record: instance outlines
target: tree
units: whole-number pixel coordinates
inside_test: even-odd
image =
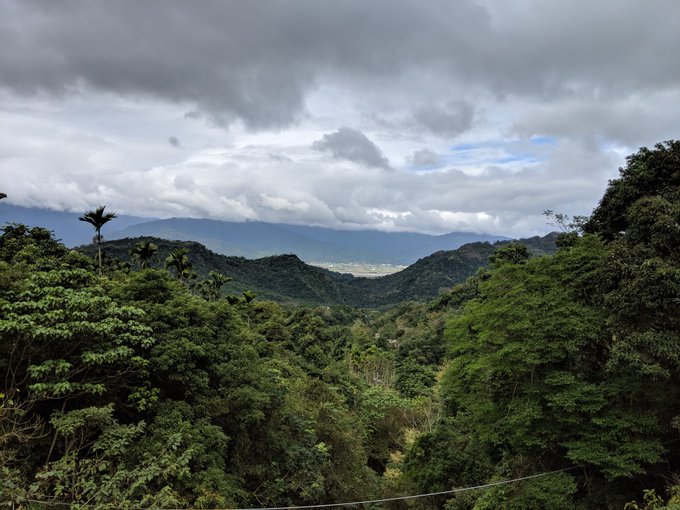
[[[621,178],[611,181],[603,197],[586,226],[586,230],[597,234],[608,242],[609,256],[598,272],[600,300],[606,313],[611,339],[608,369],[612,374],[636,377],[635,392],[639,395],[638,399],[650,408],[649,414],[656,417],[665,440],[674,440],[680,420],[677,409],[671,402],[677,402],[680,386],[676,383],[680,377],[680,255],[680,141],[670,141],[655,145],[653,149],[643,148],[627,158],[627,166],[620,171]],[[679,459],[676,453],[671,459]]]
[[[200,295],[209,301],[213,301],[219,299],[220,295],[220,291],[223,285],[232,280],[233,279],[215,271],[210,271],[208,275],[210,278],[200,282],[198,289]]]
[[[140,409],[138,396],[143,395],[145,371],[148,363],[143,355],[153,343],[150,329],[139,322],[144,313],[137,308],[120,305],[104,295],[104,290],[96,286],[96,276],[83,268],[31,272],[7,302],[0,305],[0,372],[2,376],[4,397],[0,398],[0,459],[5,465],[1,467],[4,476],[22,471],[29,477],[41,470],[45,475],[34,486],[29,482],[22,485],[43,495],[41,499],[62,496],[77,498],[63,483],[74,481],[62,468],[68,465],[83,465],[80,461],[92,453],[92,442],[107,431],[112,432],[117,426],[114,407],[124,415]],[[4,480],[0,484],[0,492],[8,489]]]
[[[191,272],[192,264],[189,259],[188,255],[189,251],[187,248],[179,248],[172,251],[165,261],[166,268],[174,270],[178,279],[185,282],[192,274]]]
[[[140,269],[144,269],[148,267],[148,262],[154,258],[158,250],[158,246],[154,243],[148,240],[146,241],[142,241],[133,248],[129,252],[132,257],[139,265]]]
[[[101,230],[104,224],[117,217],[115,213],[104,213],[104,211],[106,206],[101,206],[93,211],[89,211],[79,218],[79,220],[89,223],[95,228],[95,235],[93,239],[94,243],[97,247],[98,251],[98,256],[99,272],[101,275],[102,269],[102,256],[101,245],[102,241]]]
[[[543,213],[547,220],[547,224],[557,228],[564,234],[573,233],[578,233],[582,231],[584,226],[588,219],[586,216],[582,216],[576,215],[572,217],[566,214],[555,212],[550,209],[546,209]]]
[[[224,298],[207,301],[191,294],[188,286],[168,271],[114,272],[109,279],[97,278],[94,258],[78,254],[53,240],[48,230],[9,224],[0,242],[0,502],[18,507],[29,506],[29,500],[45,501],[45,505],[102,508],[238,508],[372,499],[379,495],[381,480],[368,464],[367,438],[381,437],[379,431],[369,433],[361,417],[368,414],[393,437],[401,437],[397,428],[405,421],[412,423],[419,409],[409,404],[402,419],[393,390],[386,401],[361,398],[365,384],[348,371],[344,353],[345,329],[356,313],[320,307],[289,317],[290,310],[266,301],[242,302],[256,297],[249,291],[232,307]],[[174,253],[181,279],[187,272],[187,251]],[[227,278],[214,272],[206,281],[217,292]],[[381,450],[380,459],[384,465],[390,452]]]
[[[565,248],[574,245],[578,238],[583,232],[584,226],[588,220],[588,216],[580,216],[576,215],[571,217],[563,213],[557,213],[547,208],[543,213],[547,220],[547,224],[552,226],[558,228],[560,232],[555,242],[558,248]]]
[[[250,290],[247,290],[242,293],[245,301],[247,303],[251,303],[257,296],[257,294]]]
[[[628,211],[635,202],[644,197],[659,197],[675,203],[680,199],[680,141],[675,140],[656,144],[653,149],[642,148],[636,153],[628,156],[626,167],[619,170],[620,178],[611,181],[602,199],[590,218],[584,225],[585,232],[598,234],[607,240],[612,240],[626,231],[629,225]]]
[[[40,227],[29,227],[24,224],[6,224],[0,239],[0,259],[12,263],[26,262],[30,265],[42,265],[51,266],[49,261],[55,257],[63,257],[69,252],[64,245],[54,240],[50,231]]]
[[[506,488],[493,488],[478,499],[475,508],[574,508],[578,482],[592,494],[602,489],[608,495],[616,492],[612,485],[656,469],[654,465],[665,460],[663,442],[672,438],[666,424],[674,414],[668,402],[678,402],[672,387],[651,381],[651,363],[641,375],[634,370],[640,359],[625,359],[614,351],[623,332],[612,335],[612,320],[603,308],[600,292],[608,286],[601,271],[612,262],[610,248],[595,236],[585,236],[571,247],[559,251],[555,256],[529,259],[525,264],[498,263],[479,286],[479,296],[466,304],[462,313],[453,317],[447,330],[452,359],[443,377],[440,390],[453,436],[449,439],[461,443],[463,450],[478,440],[482,451],[489,452],[494,479],[520,476],[532,472],[538,464],[547,470],[579,465],[587,476],[581,480],[575,471]],[[456,459],[449,453],[430,451],[432,465],[446,465]],[[668,353],[677,356],[667,341]],[[601,507],[592,500],[589,507]],[[611,364],[619,360],[620,368]]]
[[[525,245],[518,243],[513,243],[506,246],[496,249],[490,259],[491,264],[498,265],[505,263],[520,264],[524,264],[530,257],[528,249]]]

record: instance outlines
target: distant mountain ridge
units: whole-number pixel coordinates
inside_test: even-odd
[[[197,241],[217,253],[255,258],[279,254],[294,253],[301,259],[308,262],[344,262],[387,263],[403,265],[411,264],[421,258],[441,250],[451,250],[471,242],[492,242],[509,239],[503,236],[456,232],[437,236],[425,234],[404,232],[385,232],[374,230],[342,230],[310,226],[256,222],[229,222],[207,219],[171,218],[132,225],[109,234],[109,239],[119,239],[129,237],[151,236],[170,240]]]
[[[509,243],[505,240],[494,244],[486,242],[469,243],[456,250],[439,251],[421,259],[402,271],[379,278],[360,278],[347,274],[342,274],[306,264],[295,255],[290,254],[251,259],[217,254],[199,243],[191,241],[170,241],[162,239],[145,237],[110,241],[103,243],[106,255],[130,261],[129,250],[142,240],[151,240],[159,246],[157,260],[151,266],[162,267],[162,261],[174,248],[187,248],[194,270],[204,278],[212,269],[234,279],[225,286],[227,292],[239,294],[245,290],[255,291],[260,297],[298,304],[346,305],[364,307],[377,307],[393,305],[404,301],[430,299],[472,275],[481,267],[487,265],[489,257],[497,247]],[[546,236],[519,240],[535,255],[554,253],[557,234],[553,233]],[[94,254],[92,245],[79,248],[84,252]]]
[[[305,262],[357,263],[407,265],[440,250],[454,250],[467,243],[476,242],[495,242],[508,237],[461,232],[453,232],[442,235],[432,235],[408,232],[386,232],[374,230],[342,230],[311,226],[257,222],[230,222],[206,219],[179,218],[158,219],[121,215],[104,227],[103,236],[108,240],[145,236],[174,240],[199,242],[215,252],[226,255],[258,258],[281,254],[294,253]],[[80,213],[23,207],[10,204],[3,200],[0,204],[0,227],[6,223],[22,223],[32,226],[44,227],[54,232],[56,237],[69,247],[90,243],[93,235],[91,226],[78,220]],[[116,208],[106,208],[113,212]]]
[[[53,211],[48,209],[25,207],[10,204],[3,200],[0,204],[0,228],[9,223],[19,223],[34,227],[43,227],[54,232],[56,238],[61,240],[66,246],[71,247],[89,243],[93,236],[92,225],[77,220],[85,211],[81,213],[62,211]],[[149,221],[151,219],[125,215],[119,215],[114,221],[119,228],[125,228],[131,225]],[[104,239],[108,238],[108,225],[103,231]],[[105,212],[116,212],[115,208],[107,208]]]

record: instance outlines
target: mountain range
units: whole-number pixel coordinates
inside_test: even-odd
[[[346,262],[410,264],[421,258],[437,251],[455,249],[467,243],[479,241],[495,242],[506,237],[457,232],[437,236],[417,233],[364,230],[354,231],[297,225],[256,222],[229,222],[205,219],[171,218],[132,225],[111,233],[108,239],[118,239],[128,237],[150,236],[168,239],[199,242],[215,252],[222,254],[256,258],[279,254],[295,253],[301,260],[309,262]]]
[[[452,232],[441,236],[407,232],[385,232],[374,230],[343,230],[320,227],[259,222],[231,222],[203,219],[180,218],[154,219],[122,215],[103,227],[103,236],[110,240],[146,236],[174,240],[199,242],[215,252],[226,255],[254,258],[293,253],[306,262],[359,263],[408,265],[437,251],[457,249],[468,242],[492,242],[509,239],[507,237],[463,232]],[[0,225],[10,221],[48,228],[69,247],[91,243],[92,230],[90,225],[77,221],[81,214],[15,206],[4,202],[0,203]]]

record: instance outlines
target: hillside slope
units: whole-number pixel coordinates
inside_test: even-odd
[[[443,290],[463,281],[488,263],[488,259],[496,247],[508,242],[488,243],[469,243],[456,250],[440,251],[419,260],[402,271],[380,278],[359,278],[351,275],[337,273],[304,263],[295,255],[291,254],[252,259],[222,255],[215,253],[199,243],[191,241],[169,241],[162,239],[145,237],[104,242],[103,246],[107,256],[130,261],[129,250],[141,240],[151,240],[159,246],[158,256],[151,266],[162,267],[162,262],[174,248],[187,248],[195,272],[203,278],[212,270],[233,278],[225,287],[226,292],[238,294],[245,290],[252,290],[262,297],[287,302],[331,305],[340,304],[363,307],[377,307],[396,304],[404,301],[429,299],[436,296]],[[547,236],[520,240],[536,255],[554,252],[556,233]],[[87,253],[94,253],[94,246],[84,246],[79,249]]]
[[[481,267],[488,265],[489,258],[497,247],[508,243],[511,241],[501,241],[493,244],[486,242],[468,243],[455,250],[441,250],[419,260],[402,271],[379,278],[357,278],[352,281],[351,285],[362,298],[363,306],[378,306],[412,300],[425,300],[433,297],[455,285],[464,281]],[[557,234],[553,233],[542,237],[536,237],[519,240],[536,256],[554,253]]]

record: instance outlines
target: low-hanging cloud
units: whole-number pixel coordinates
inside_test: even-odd
[[[321,139],[316,141],[312,144],[312,148],[319,151],[326,151],[331,154],[334,158],[348,160],[370,166],[388,169],[390,166],[388,160],[377,145],[368,138],[365,134],[360,131],[345,127],[341,127],[337,131],[323,135]]]

